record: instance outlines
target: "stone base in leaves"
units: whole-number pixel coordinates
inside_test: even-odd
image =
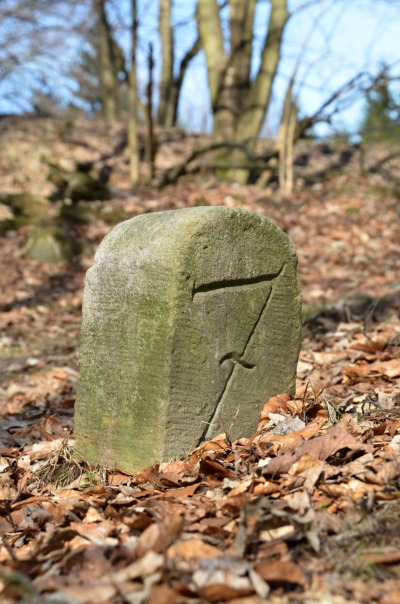
[[[134,472],[155,462],[173,459],[185,454],[202,442],[227,429],[232,439],[250,436],[255,432],[263,404],[273,395],[294,390],[301,329],[301,296],[296,274],[296,254],[286,235],[268,219],[247,210],[223,207],[200,207],[143,215],[120,224],[104,239],[97,252],[94,266],[87,273],[84,295],[79,377],[75,417],[76,457],[92,464]]]

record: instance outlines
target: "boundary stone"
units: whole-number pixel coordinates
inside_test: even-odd
[[[296,275],[297,256],[287,236],[267,218],[248,210],[218,206],[193,208],[141,215],[118,225],[106,236],[97,251],[94,265],[87,273],[84,295],[79,376],[75,414],[75,456],[92,464],[134,472],[157,461],[168,461],[187,453],[204,441],[229,428],[236,416],[230,438],[249,437],[255,432],[263,405],[271,396],[295,389],[296,368],[301,341],[301,294]]]

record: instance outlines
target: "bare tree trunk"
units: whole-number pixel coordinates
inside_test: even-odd
[[[235,119],[238,120],[245,104],[246,98],[246,94],[249,88],[250,74],[252,51],[253,30],[254,14],[257,0],[230,0],[230,29],[231,51],[231,59],[230,64],[233,71],[233,85],[232,94],[236,111]]]
[[[174,38],[171,17],[172,0],[160,0],[159,23],[159,27],[162,50],[162,65],[161,78],[160,101],[157,118],[158,123],[163,126],[170,128],[176,125],[179,97],[183,81],[188,65],[193,58],[199,51],[201,47],[199,38],[196,40],[192,46],[186,53],[182,59],[177,77],[173,77],[174,53]]]
[[[282,35],[289,16],[287,9],[287,0],[271,0],[271,10],[267,34],[261,57],[261,64],[254,82],[250,85],[250,74],[254,17],[257,0],[229,0],[230,10],[230,56],[226,55],[217,0],[198,0],[197,15],[199,35],[206,57],[212,111],[214,120],[213,127],[213,138],[215,142],[233,140],[254,146],[270,101],[272,88],[280,57]],[[247,181],[249,173],[244,169],[232,169],[229,175],[240,182]],[[243,165],[243,151],[237,150],[232,153],[233,164]]]
[[[119,117],[119,103],[118,94],[119,84],[113,54],[113,42],[111,33],[105,10],[105,0],[94,0],[94,5],[99,23],[99,53],[101,80],[101,95],[102,111],[105,118],[108,122],[116,121]]]
[[[271,0],[271,10],[268,29],[259,70],[254,82],[250,85],[250,74],[254,17],[257,0],[229,0],[230,8],[230,55],[226,56],[217,0],[198,0],[197,19],[200,39],[206,56],[211,103],[214,121],[213,128],[213,141],[233,140],[254,145],[260,130],[270,100],[272,87],[279,61],[283,31],[289,17],[286,0]],[[248,171],[232,170],[230,176],[243,182],[248,179]],[[233,163],[243,164],[243,152],[237,149],[233,154]]]
[[[159,28],[161,43],[162,60],[161,79],[160,101],[158,109],[158,121],[160,125],[170,127],[173,125],[173,107],[170,101],[174,85],[173,78],[173,64],[174,60],[173,33],[171,22],[171,12],[172,0],[160,0],[159,21]]]
[[[129,75],[129,106],[128,129],[128,139],[130,158],[130,181],[132,188],[138,184],[139,178],[139,146],[137,130],[137,93],[136,70],[136,51],[137,29],[137,11],[136,0],[131,0],[132,25],[131,30],[131,65]]]
[[[172,119],[171,126],[175,126],[177,121],[177,113],[180,93],[185,74],[190,62],[197,54],[201,48],[200,38],[197,38],[193,45],[186,53],[182,60],[180,65],[178,77],[174,79],[173,85],[169,102],[170,108],[167,112],[167,115],[172,114]]]
[[[232,109],[232,100],[229,94],[229,88],[232,84],[232,71],[228,70],[229,58],[225,55],[223,35],[219,15],[219,8],[216,0],[198,0],[197,18],[200,40],[206,56],[211,105],[213,113],[213,137],[215,141],[234,138],[234,117]]]
[[[244,111],[239,119],[237,137],[240,142],[245,142],[249,143],[254,142],[259,133],[270,100],[272,88],[280,58],[282,36],[287,21],[290,15],[287,10],[287,0],[271,0],[271,11],[267,35],[261,59],[261,64],[257,75],[247,95]]]
[[[286,147],[286,195],[292,195],[294,188],[294,142],[297,118],[297,109],[296,104],[292,102],[291,107],[288,126],[287,140]]]
[[[278,139],[279,163],[279,186],[281,194],[285,196],[293,193],[293,158],[294,138],[296,126],[296,105],[291,95],[291,88],[286,94],[284,108]]]
[[[238,123],[236,139],[251,146],[255,143],[260,130],[270,101],[273,83],[275,78],[280,58],[282,37],[286,23],[290,15],[287,10],[287,0],[271,0],[271,10],[267,36],[262,54],[260,67],[257,75],[247,94],[245,106]],[[249,173],[245,170],[233,170],[230,175],[234,180],[242,183],[247,182]],[[235,160],[240,162],[240,156],[236,153]]]
[[[147,98],[146,115],[146,129],[145,152],[145,158],[148,170],[146,180],[150,185],[154,177],[155,167],[155,159],[156,143],[154,131],[153,116],[153,71],[154,65],[153,48],[152,44],[150,44],[148,56],[148,81],[146,93]]]

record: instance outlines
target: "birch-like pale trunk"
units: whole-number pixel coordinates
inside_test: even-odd
[[[158,110],[158,121],[161,126],[171,127],[173,124],[173,106],[171,102],[174,87],[173,74],[174,48],[173,32],[171,22],[171,16],[172,0],[160,0],[159,17],[159,29],[161,44],[162,61],[161,74],[160,100]]]

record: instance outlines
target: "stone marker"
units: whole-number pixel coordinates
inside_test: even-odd
[[[97,249],[94,266],[87,273],[84,295],[79,377],[75,417],[76,457],[92,464],[134,472],[158,461],[167,461],[187,453],[202,442],[231,427],[231,439],[250,436],[255,432],[263,404],[273,395],[294,390],[300,339],[301,294],[296,275],[296,254],[286,235],[268,219],[248,210],[223,207],[201,207],[141,215],[116,226]]]

